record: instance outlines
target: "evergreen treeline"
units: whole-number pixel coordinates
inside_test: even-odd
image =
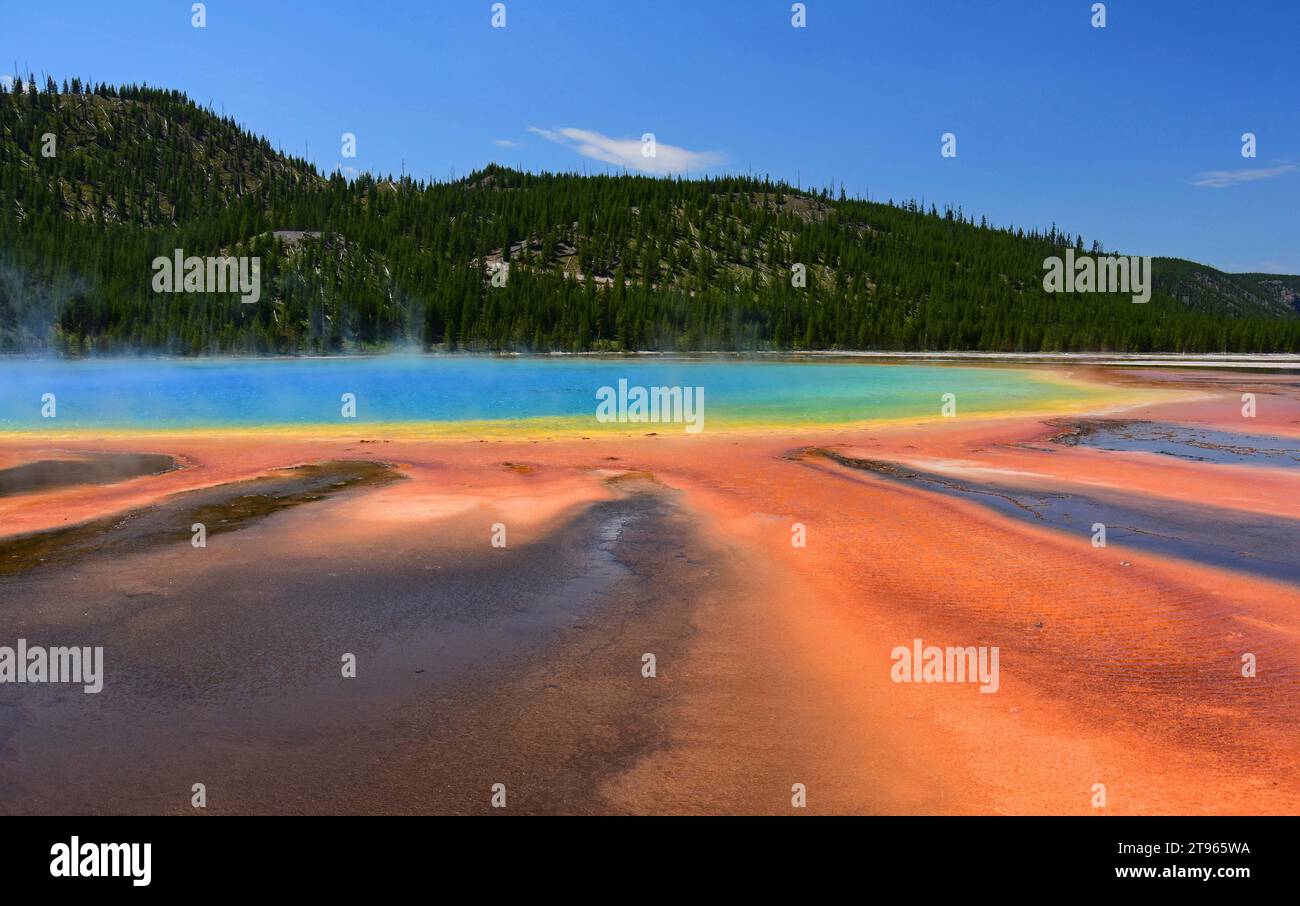
[[[158,351],[181,353],[357,351],[398,345],[453,350],[534,350],[970,349],[996,351],[1300,351],[1300,317],[1259,288],[1274,286],[1187,262],[1157,261],[1157,290],[1149,304],[1133,304],[1128,295],[1049,295],[1042,290],[1042,260],[1085,242],[1060,230],[996,229],[963,214],[910,202],[882,204],[799,190],[765,179],[734,177],[696,180],[521,173],[494,165],[455,182],[328,177],[171,90],[48,82],[38,90],[21,80],[0,94],[0,349],[51,349],[67,353]],[[235,295],[155,294],[150,262],[179,248],[189,255],[255,255],[261,258],[261,300],[245,305]],[[806,286],[791,285],[794,264],[806,267]],[[42,156],[47,133],[55,138],[55,156]],[[493,270],[506,265],[505,285],[494,285]]]

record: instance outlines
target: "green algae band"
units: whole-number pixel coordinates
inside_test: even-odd
[[[65,564],[96,554],[133,555],[168,543],[189,542],[192,524],[203,523],[209,536],[237,530],[279,511],[318,500],[349,489],[382,485],[403,477],[393,466],[379,462],[342,460],[308,464],[274,471],[254,479],[227,483],[175,495],[158,504],[70,526],[0,538],[0,577],[43,566]]]

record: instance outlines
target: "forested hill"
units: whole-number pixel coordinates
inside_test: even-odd
[[[1071,247],[1092,252],[1102,246],[1061,229],[993,228],[962,211],[860,201],[753,178],[677,179],[522,173],[493,165],[453,183],[327,176],[172,90],[46,83],[36,89],[21,80],[0,95],[0,350],[52,350],[69,354],[157,351],[183,354],[341,352],[395,347],[455,350],[553,350],[970,349],[1000,351],[1300,351],[1300,278],[1259,274],[1231,275],[1188,261],[1156,259],[1156,292],[1148,304],[1134,304],[1129,295],[1048,295],[1043,289],[1043,259]],[[246,305],[234,294],[156,293],[151,262],[178,249],[195,256],[259,256],[261,299]],[[794,265],[806,269],[806,286],[791,285]]]

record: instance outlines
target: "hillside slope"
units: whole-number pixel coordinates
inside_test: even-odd
[[[1181,259],[1157,258],[1154,262],[1156,288],[1196,310],[1213,313],[1224,313],[1236,316],[1254,316],[1290,317],[1300,313],[1300,277],[1268,274],[1228,274],[1202,264]]]
[[[914,202],[882,204],[804,191],[771,180],[736,177],[685,181],[622,175],[526,174],[492,165],[455,183],[328,176],[172,91],[73,84],[0,93],[0,349],[50,349],[64,352],[163,351],[180,353],[353,351],[397,346],[453,350],[977,349],[995,351],[1300,351],[1300,323],[1295,304],[1300,278],[1225,274],[1192,262],[1158,258],[1153,301],[1136,306],[1127,295],[1050,295],[1042,289],[1043,258],[1086,243],[1065,231],[994,228],[956,211],[925,210]],[[189,256],[248,255],[261,259],[261,299],[245,305],[233,294],[156,294],[150,262],[180,249]],[[58,140],[54,158],[40,153],[47,132]]]

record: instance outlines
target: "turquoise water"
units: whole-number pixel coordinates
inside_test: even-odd
[[[81,361],[0,359],[0,431],[94,429],[263,427],[279,425],[379,424],[411,422],[509,421],[543,419],[594,425],[598,389],[626,379],[630,385],[703,387],[706,425],[835,423],[939,414],[942,394],[955,393],[959,413],[1030,408],[1048,402],[1088,398],[1090,391],[1047,380],[1040,374],[1023,370],[834,362],[745,362],[720,360],[505,358],[393,356],[362,358],[203,360],[127,359]],[[356,419],[341,418],[341,396],[356,394]],[[42,418],[42,397],[50,392],[56,397],[56,418]]]

